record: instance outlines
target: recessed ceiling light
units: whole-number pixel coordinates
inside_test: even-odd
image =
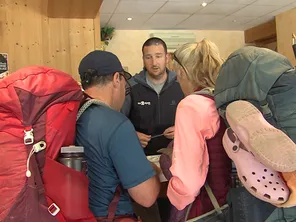
[[[204,1],[201,5],[201,6],[206,7],[207,5],[206,1],[205,3]]]
[[[128,17],[127,20],[130,21],[134,18],[131,17]]]

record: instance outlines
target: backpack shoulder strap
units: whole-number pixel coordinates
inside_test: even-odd
[[[96,105],[100,105],[107,106],[106,104],[99,100],[93,99],[88,99],[90,100],[86,100],[86,101],[80,108],[77,115],[76,120],[77,122],[78,120],[81,116],[90,106],[94,104]]]
[[[192,94],[199,95],[205,95],[212,96],[213,98],[214,94],[214,88],[210,87],[206,87],[208,88],[205,88],[199,91],[196,91]]]
[[[113,199],[110,204],[108,208],[108,218],[107,216],[108,222],[113,222],[115,217],[116,213],[117,206],[120,199],[120,196],[122,192],[122,189],[120,185],[119,184],[116,188],[116,189]]]
[[[196,95],[201,95],[209,98],[214,99],[214,88],[208,87],[209,88],[205,88],[199,91],[197,91],[191,94]]]
[[[207,182],[205,184],[205,188],[208,195],[211,201],[211,202],[215,209],[218,214],[222,214],[222,210],[215,196],[214,195],[212,190]]]
[[[211,99],[215,100],[214,97],[214,88],[210,87],[206,88],[200,91],[195,92],[192,94],[198,95],[202,95]],[[220,107],[219,109],[218,107],[218,112],[220,116],[221,117],[226,120],[226,111]]]

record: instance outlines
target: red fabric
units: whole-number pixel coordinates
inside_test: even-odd
[[[65,146],[73,145],[75,137],[76,131],[76,118],[78,110],[80,105],[80,101],[70,101],[58,104],[51,106],[48,110],[46,114],[47,123],[46,124],[46,139],[47,143],[52,149],[46,149],[46,156],[52,159],[56,159],[60,150],[60,147]]]
[[[34,66],[22,69],[0,81],[0,177],[0,221],[14,219],[14,221],[70,221],[91,222],[96,220],[88,208],[88,194],[87,179],[84,175],[58,163],[56,159],[61,147],[74,144],[77,111],[83,96],[80,87],[70,75],[51,68]],[[46,141],[46,150],[32,156],[29,167],[32,173],[30,178],[26,178],[26,162],[33,145],[24,146],[24,130],[34,129],[34,143],[41,141]],[[54,217],[47,212],[48,201],[56,203],[61,210],[61,214]]]
[[[43,178],[47,197],[55,203],[61,210],[62,215],[67,219],[67,222],[82,221],[95,222],[96,220],[93,215],[88,206],[88,181],[87,177],[83,174],[65,166],[49,158],[46,158],[46,163],[44,169],[44,173]]]

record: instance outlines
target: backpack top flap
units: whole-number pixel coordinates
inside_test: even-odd
[[[25,127],[34,124],[41,114],[40,112],[45,111],[50,106],[64,101],[73,100],[81,101],[83,97],[80,87],[70,75],[51,68],[38,66],[31,66],[19,70],[4,79],[0,81],[1,103],[0,105],[6,109],[14,113],[18,119],[22,122]]]
[[[271,50],[267,49],[249,46],[240,49],[231,54],[222,66],[219,73],[216,83],[215,94],[215,99],[217,108],[239,99],[246,100],[252,100],[262,102],[265,100],[269,91],[278,78],[285,72],[293,68],[293,67],[289,60],[284,56]]]

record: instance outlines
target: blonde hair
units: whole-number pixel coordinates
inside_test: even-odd
[[[176,72],[175,68],[177,67],[174,65],[173,57],[174,53],[170,52],[168,54],[168,59],[167,68],[171,71]]]
[[[217,76],[220,68],[223,62],[223,60],[220,56],[218,48],[214,43],[206,39],[205,39],[200,42],[192,43],[188,43],[183,45],[175,51],[174,55],[174,59],[178,66],[183,68],[188,79],[191,83],[196,89],[198,88],[215,87]]]

